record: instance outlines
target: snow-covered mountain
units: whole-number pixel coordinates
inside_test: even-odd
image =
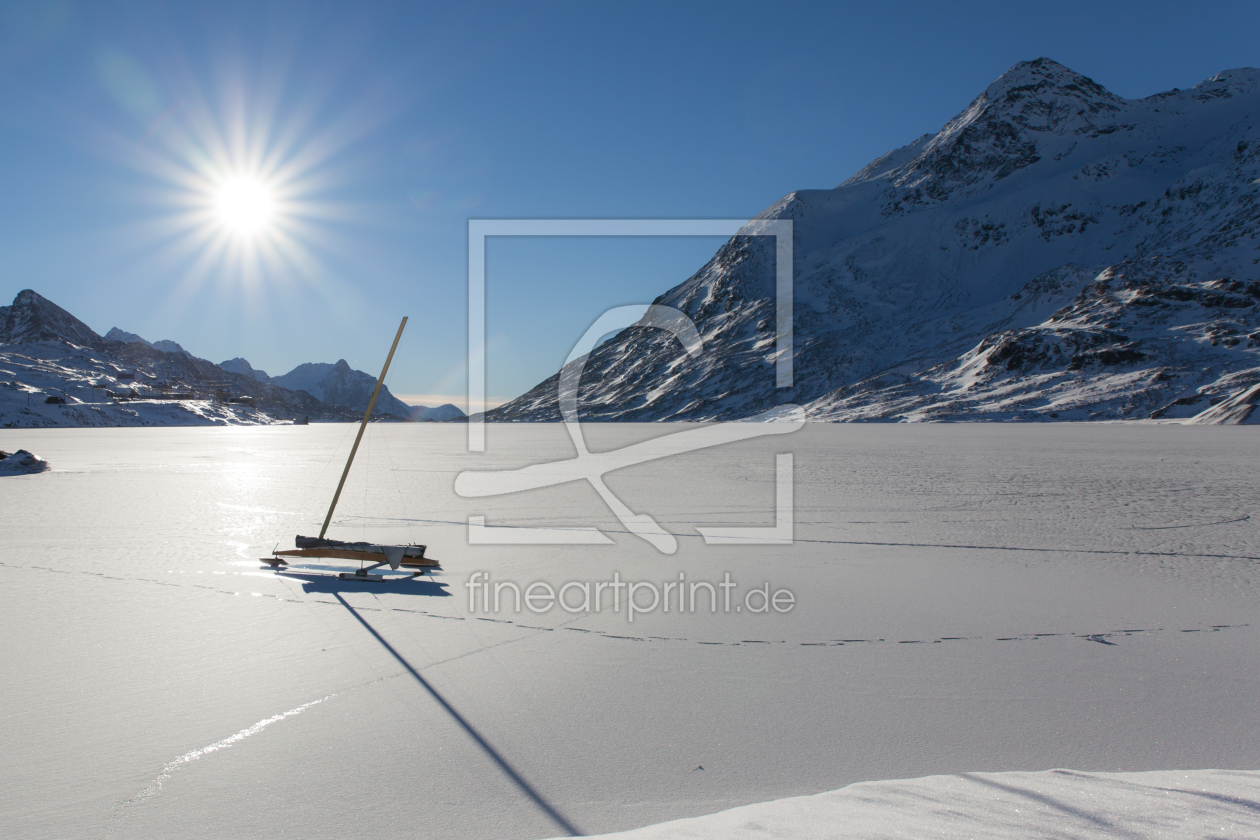
[[[436,407],[420,406],[411,406],[409,415],[412,420],[427,422],[446,422],[454,420],[461,420],[466,417],[465,413],[455,405],[448,403]]]
[[[67,311],[31,290],[22,290],[9,307],[0,307],[0,425],[8,427],[236,424],[267,424],[304,415],[313,420],[355,421],[361,417],[362,405],[357,411],[325,403],[308,393],[290,390],[260,381],[255,371],[237,373],[191,355],[173,341],[150,342],[114,327],[104,338]]]
[[[758,217],[794,221],[794,386],[775,388],[774,240],[752,234],[733,237],[699,272],[657,299],[695,319],[705,351],[691,359],[670,335],[641,326],[632,327],[594,350],[587,363],[578,406],[584,418],[621,420],[726,419],[747,416],[786,402],[803,403],[812,419],[837,420],[1198,418],[1206,422],[1238,422],[1249,417],[1260,367],[1260,69],[1225,71],[1193,87],[1130,101],[1045,57],[1013,66],[940,130],[879,158],[835,189],[791,192]],[[556,376],[487,415],[490,420],[557,419]]]
[[[345,407],[362,412],[366,409],[378,377],[351,368],[345,360],[341,359],[334,364],[322,363],[304,363],[286,374],[271,378],[271,383],[293,391],[304,391],[329,405]],[[374,409],[375,414],[389,414],[402,419],[410,419],[411,407],[393,396],[383,384]]]

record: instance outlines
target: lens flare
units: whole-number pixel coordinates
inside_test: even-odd
[[[173,313],[207,303],[231,307],[247,322],[265,324],[278,307],[316,306],[323,312],[331,301],[352,300],[358,291],[334,266],[361,252],[361,226],[380,218],[370,202],[349,202],[344,195],[363,181],[362,143],[397,113],[384,97],[380,103],[340,102],[336,78],[320,84],[293,75],[291,64],[271,56],[254,65],[237,56],[197,71],[177,48],[149,59],[152,66],[121,62],[115,76],[128,84],[142,71],[157,81],[144,90],[154,94],[142,102],[145,115],[160,107],[139,136],[110,124],[86,122],[89,147],[130,167],[136,175],[128,184],[128,198],[141,213],[120,215],[114,240],[118,249],[163,297]]]

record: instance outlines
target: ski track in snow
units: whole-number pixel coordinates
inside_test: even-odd
[[[228,737],[196,750],[192,750],[167,763],[156,777],[138,793],[118,806],[118,814],[155,796],[161,792],[166,781],[172,778],[174,771],[184,765],[200,759],[204,756],[230,747],[260,732],[272,724],[297,715],[314,706],[330,700],[341,694],[403,676],[402,671],[374,679],[345,690],[331,693],[316,700],[307,702],[287,711],[264,719]],[[481,648],[431,663],[426,667],[430,668],[482,653],[494,648],[520,641],[523,636],[487,645]],[[355,607],[356,610],[414,612],[407,610],[392,610],[385,608]],[[298,603],[329,603],[321,601],[308,601],[301,599],[277,599]],[[536,631],[558,629],[540,627],[528,628]]]
[[[331,699],[338,694],[333,693],[319,699],[308,702],[282,713],[264,719],[228,737],[201,748],[186,753],[166,764],[156,778],[134,796],[120,805],[120,810],[140,803],[160,793],[166,780],[170,779],[175,771],[184,765],[197,760],[208,754],[232,747],[239,742],[256,734],[272,724],[301,713],[307,709]]]

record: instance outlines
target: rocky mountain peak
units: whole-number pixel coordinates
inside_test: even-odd
[[[1010,68],[989,85],[977,101],[984,100],[987,105],[1001,107],[1020,114],[1031,104],[1052,98],[1075,100],[1098,108],[1106,105],[1119,106],[1125,101],[1111,93],[1091,79],[1045,57],[1029,61],[1023,61]]]
[[[30,289],[24,289],[17,294],[11,307],[0,307],[0,343],[32,343],[51,340],[87,347],[97,347],[103,339],[84,323],[65,310]]]
[[[1098,137],[1122,129],[1116,118],[1129,104],[1094,81],[1045,57],[1017,64],[1004,73],[925,144],[921,140],[912,145],[915,156],[907,162],[883,173],[894,185],[908,191],[894,200],[895,207],[945,200],[959,188],[984,189],[1037,162],[1060,146],[1065,148],[1080,137]]]

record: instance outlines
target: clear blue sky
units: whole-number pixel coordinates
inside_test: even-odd
[[[102,332],[115,325],[153,340],[168,338],[215,362],[239,355],[275,375],[306,361],[346,360],[375,374],[401,314],[413,318],[389,383],[395,393],[459,402],[464,390],[467,218],[748,217],[795,189],[833,187],[877,155],[939,128],[1014,62],[1047,55],[1129,98],[1194,84],[1225,68],[1260,65],[1260,4],[1076,3],[339,3],[132,3],[0,1],[0,299],[31,286]],[[702,266],[720,242],[699,240],[501,241],[492,248],[488,272],[489,395],[501,399],[516,396],[556,370],[585,328],[608,306],[649,301]],[[254,237],[227,234],[212,208],[219,183],[243,174],[257,176],[276,191],[274,224]]]

